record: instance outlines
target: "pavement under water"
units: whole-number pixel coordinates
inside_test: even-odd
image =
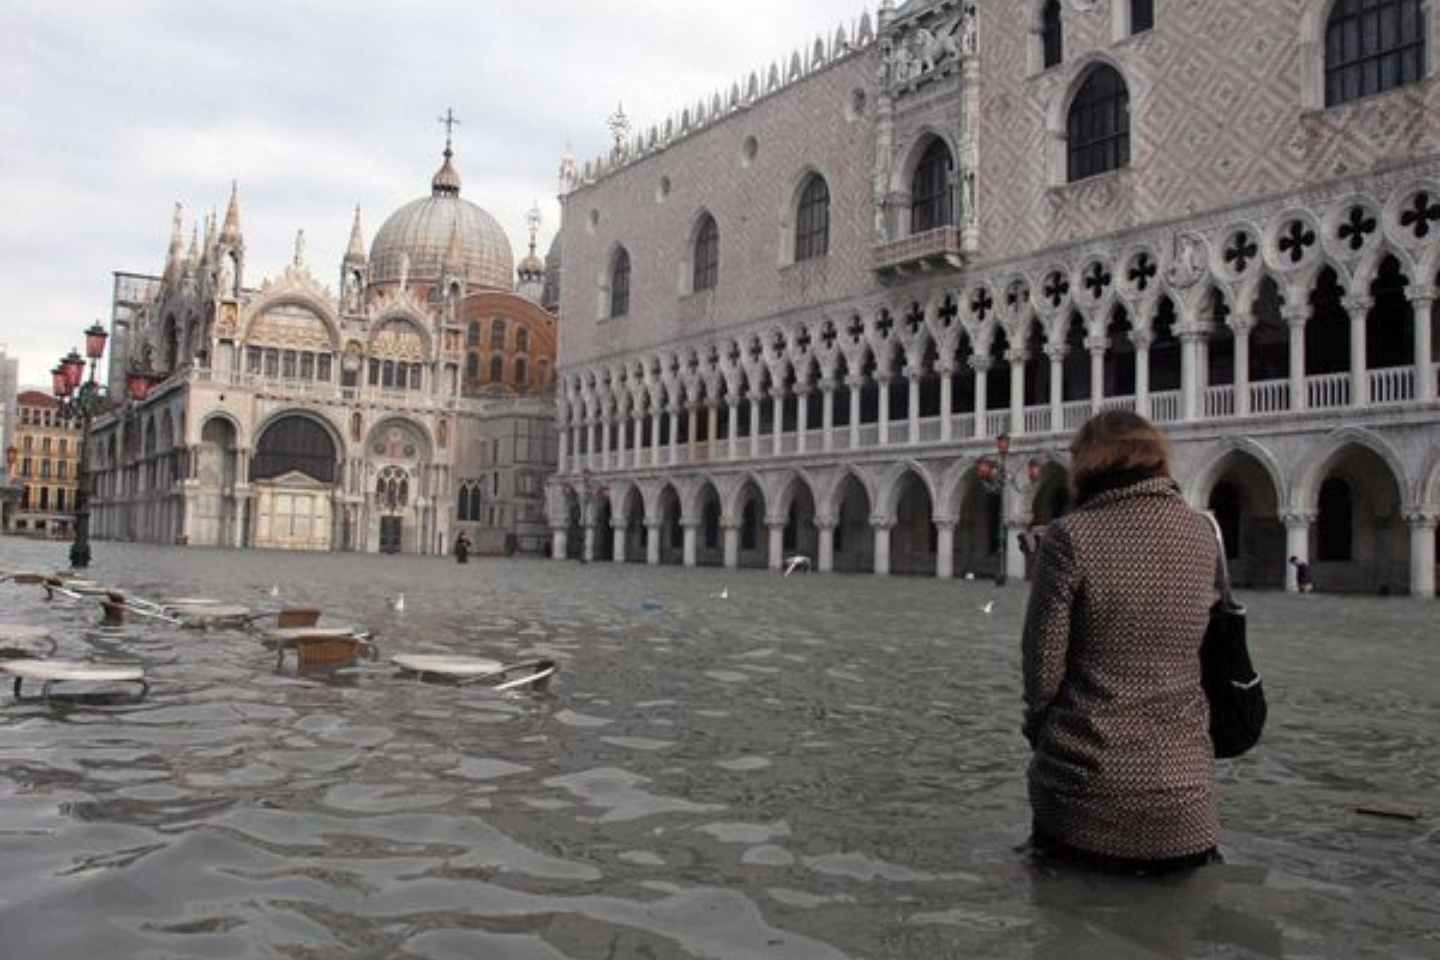
[[[403,958],[874,960],[878,958],[1440,958],[1440,691],[1440,635],[1434,603],[1396,598],[1248,594],[1253,652],[1271,695],[1270,729],[1253,754],[1220,765],[1224,864],[1161,880],[1122,879],[1035,865],[1022,848],[1028,830],[1017,639],[1027,593],[1024,584],[665,568],[508,559],[285,554],[97,543],[90,576],[146,597],[201,596],[263,608],[318,605],[331,617],[374,631],[380,661],[297,676],[244,628],[191,629],[141,620],[102,630],[98,603],[45,602],[38,587],[0,584],[0,623],[48,626],[64,658],[143,664],[153,689],[139,704],[91,698],[19,703],[0,690],[0,956]],[[504,694],[401,677],[386,659],[401,652],[560,660],[561,670],[545,695]],[[67,545],[0,537],[0,570],[63,567]]]

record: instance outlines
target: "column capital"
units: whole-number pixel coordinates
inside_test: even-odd
[[[988,356],[973,356],[967,359],[970,368],[977,373],[982,373],[988,371],[992,365],[992,359]]]
[[[953,530],[957,524],[957,520],[953,518],[947,517],[945,518],[936,518],[932,521],[935,527],[940,531]]]
[[[1352,316],[1355,320],[1358,313],[1362,319],[1374,307],[1374,298],[1366,295],[1352,295],[1342,298],[1342,305]]]
[[[1440,510],[1430,510],[1420,509],[1402,514],[1402,518],[1407,525],[1420,530],[1432,530],[1440,525]]]
[[[891,529],[895,524],[895,520],[887,515],[877,513],[871,515],[869,519],[869,524],[872,528],[879,529]]]
[[[1087,337],[1083,342],[1085,347],[1091,354],[1102,353],[1109,349],[1109,339],[1106,337]]]
[[[1279,519],[1288,528],[1307,528],[1315,522],[1318,516],[1317,512],[1307,511],[1290,511],[1280,515]]]
[[[815,528],[823,530],[827,529],[832,530],[838,525],[838,518],[832,515],[824,514],[816,514],[811,521]]]
[[[1308,319],[1310,311],[1307,305],[1287,305],[1280,309],[1281,317],[1289,327],[1302,327]]]

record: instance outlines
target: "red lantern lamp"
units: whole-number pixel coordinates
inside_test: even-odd
[[[977,471],[980,478],[984,481],[989,481],[995,476],[996,470],[996,464],[988,458],[982,458],[977,465]]]
[[[76,390],[80,385],[83,379],[85,365],[84,360],[73,348],[62,360],[61,364],[68,382],[69,390]]]
[[[86,345],[86,354],[89,359],[96,360],[103,356],[109,332],[97,321],[85,331]]]
[[[1042,460],[1038,458],[1033,458],[1028,461],[1027,472],[1030,481],[1034,482],[1038,480],[1044,469],[1044,464]]]
[[[71,388],[67,371],[62,362],[51,370],[52,380],[52,392],[58,398],[63,399],[69,396]]]

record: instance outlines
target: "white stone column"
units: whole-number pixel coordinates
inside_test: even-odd
[[[1135,348],[1135,392],[1136,410],[1142,416],[1148,418],[1152,416],[1150,400],[1150,381],[1149,358],[1153,335],[1148,331],[1133,329],[1129,337]],[[1182,346],[1182,381],[1185,367],[1184,350]]]
[[[645,525],[646,533],[646,565],[651,566],[658,566],[661,561],[661,544],[662,526],[660,521],[647,521]]]
[[[567,527],[552,527],[552,560],[567,560],[568,546],[568,536]],[[362,539],[357,534],[357,548]]]
[[[1435,365],[1433,358],[1432,318],[1435,293],[1433,288],[1425,286],[1411,300],[1414,317],[1414,351],[1416,399],[1422,403],[1436,398]]]
[[[1410,590],[1412,597],[1419,599],[1434,599],[1436,595],[1435,567],[1436,563],[1435,534],[1440,518],[1436,514],[1415,513],[1405,515],[1404,519],[1410,528],[1411,548]]]
[[[713,460],[718,459],[719,453],[718,443],[719,425],[719,400],[714,397],[707,397],[705,402],[707,415],[706,424],[706,441],[708,453],[708,459]]]
[[[940,378],[940,436],[941,442],[950,442],[953,438],[953,410],[954,406],[953,387],[953,380],[954,366],[948,361],[937,366],[937,374]]]
[[[921,394],[920,381],[921,371],[917,368],[912,368],[907,372],[908,386],[907,408],[908,420],[908,442],[913,445],[920,442],[920,414]]]
[[[1064,430],[1064,359],[1068,348],[1062,343],[1046,346],[1046,354],[1050,362],[1049,376],[1050,380],[1050,430],[1055,433]]]
[[[1205,341],[1205,332],[1187,328],[1178,335],[1181,343],[1181,409],[1180,414],[1182,421],[1191,422],[1201,418],[1204,406],[1203,399],[1204,388],[1203,379],[1204,365],[1201,358]]]
[[[831,452],[834,448],[834,402],[836,385],[833,379],[827,377],[821,380],[820,385],[822,392],[822,448],[824,452]]]
[[[990,356],[977,356],[970,357],[968,362],[975,373],[974,384],[974,412],[975,424],[974,435],[976,439],[987,437],[987,400],[988,370],[991,364]]]
[[[739,441],[738,437],[739,415],[739,397],[732,395],[727,398],[728,415],[727,419],[728,431],[728,438],[727,442],[728,448],[727,456],[730,461],[739,460]]]
[[[583,532],[584,536],[583,545],[583,561],[588,563],[594,560],[596,553],[596,538],[597,532],[594,522],[593,517],[589,516],[591,509],[587,507],[585,511]]]
[[[740,535],[739,525],[736,521],[727,519],[722,521],[721,525],[723,538],[723,564],[726,569],[737,569],[739,565]]]
[[[873,573],[878,576],[889,576],[891,568],[891,536],[892,522],[887,518],[875,516],[870,521],[873,532],[873,559],[874,566]]]
[[[1233,371],[1234,411],[1237,417],[1248,416],[1251,410],[1250,361],[1250,333],[1253,327],[1253,318],[1246,314],[1235,314],[1229,321],[1234,341],[1233,358],[1234,366]]]
[[[662,446],[661,442],[662,410],[658,405],[652,408],[651,417],[651,441],[650,445],[651,465],[658,467],[661,463],[661,456]]]
[[[849,442],[849,449],[858,449],[860,445],[860,415],[861,409],[860,392],[864,382],[863,375],[853,374],[846,378],[846,384],[849,389],[849,422],[848,426]]]
[[[682,521],[681,525],[683,533],[683,566],[691,569],[697,565],[698,543],[698,524],[694,521]]]
[[[630,418],[627,412],[617,412],[616,421],[616,441],[615,464],[617,469],[624,469],[627,463],[628,441],[628,435],[630,428]]]
[[[644,461],[644,431],[645,415],[643,411],[637,409],[632,420],[632,461],[634,468],[639,469],[643,467]]]
[[[680,463],[679,449],[679,420],[680,408],[676,405],[672,405],[668,411],[670,432],[669,437],[669,446],[668,461],[671,466]]]
[[[1369,406],[1369,387],[1367,349],[1367,327],[1368,315],[1373,305],[1373,299],[1366,296],[1346,297],[1343,304],[1349,314],[1350,352],[1350,377],[1351,389],[1350,406],[1360,408]]]
[[[697,452],[699,441],[699,432],[698,428],[699,416],[697,403],[693,400],[688,402],[686,407],[688,446],[688,454],[687,463],[697,463]]]
[[[834,566],[834,532],[837,521],[835,517],[818,515],[813,520],[818,536],[818,555],[816,559],[816,568],[818,572],[827,573],[833,572]]]
[[[1020,547],[1019,534],[1030,526],[1031,519],[1027,516],[1023,518],[1003,518],[1002,525],[1004,540],[1002,548],[1005,552],[1005,567],[1008,578],[1024,582],[1026,578],[1025,556]]]
[[[1289,331],[1289,370],[1290,412],[1301,412],[1307,408],[1305,377],[1306,354],[1305,345],[1305,329],[1308,313],[1306,307],[1284,307],[1281,312]]]
[[[1027,353],[1022,349],[1010,351],[1007,357],[1010,365],[1010,390],[1009,433],[1013,436],[1023,435],[1025,431],[1024,421],[1026,372],[1025,368]]]
[[[785,392],[782,385],[776,384],[770,391],[772,410],[772,424],[771,451],[773,456],[779,458],[783,453],[783,417]]]
[[[934,520],[937,533],[936,579],[953,579],[954,539],[955,520],[951,519]]]
[[[1105,395],[1104,372],[1105,354],[1109,345],[1108,339],[1102,338],[1089,338],[1085,339],[1085,345],[1090,354],[1091,368],[1091,414],[1098,413],[1101,409]]]
[[[587,443],[586,464],[593,470],[601,469],[598,454],[600,430],[599,419],[595,418],[589,422],[587,430]]]
[[[619,564],[626,563],[626,527],[623,523],[613,528],[612,533],[612,562]]]
[[[890,405],[890,389],[891,379],[889,371],[877,371],[875,378],[878,389],[878,405],[877,446],[884,447],[889,445]]]
[[[803,382],[797,382],[794,389],[797,406],[797,425],[796,448],[797,455],[807,453],[807,434],[809,430],[809,419],[808,400],[811,390],[810,384]]]
[[[1298,592],[1295,567],[1288,562],[1289,556],[1294,556],[1305,562],[1309,561],[1309,540],[1310,528],[1316,519],[1314,513],[1291,513],[1280,516],[1286,530],[1286,555],[1285,588],[1287,592]]]
[[[569,472],[569,427],[562,421],[558,426],[557,432],[558,440],[557,473],[563,476]]]
[[[761,440],[760,434],[763,394],[758,387],[749,392],[749,412],[750,418],[749,455],[752,460],[760,458]]]
[[[601,469],[607,471],[611,469],[613,417],[607,415],[602,418],[601,431],[601,452],[600,463]]]
[[[782,570],[784,561],[784,536],[785,522],[779,521],[767,520],[768,547],[767,554],[767,568],[773,571]]]

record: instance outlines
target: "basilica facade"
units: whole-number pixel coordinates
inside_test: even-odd
[[[1024,572],[1023,533],[1064,512],[1069,439],[1099,409],[1134,409],[1162,425],[1174,442],[1177,478],[1191,504],[1217,513],[1237,582],[1294,589],[1288,556],[1307,559],[1320,590],[1434,594],[1440,495],[1440,420],[1433,306],[1440,261],[1440,84],[1435,75],[1436,17],[1424,0],[1206,0],[914,0],[845,26],[638,133],[617,122],[613,149],[593,162],[563,168],[559,471],[548,492],[553,552],[621,562],[778,567],[800,553],[822,570],[984,577]]]
[[[557,330],[553,313],[540,307],[546,268],[532,247],[516,268],[507,234],[487,212],[463,198],[449,140],[429,194],[404,205],[384,222],[367,252],[358,208],[335,292],[311,274],[300,235],[290,267],[254,288],[245,283],[246,252],[238,196],[233,190],[226,215],[193,229],[187,249],[182,211],[176,208],[168,257],[161,276],[116,274],[110,388],[122,397],[127,378],[150,386],[95,422],[89,449],[94,537],[206,546],[433,554],[446,552],[462,530],[482,552],[542,551],[549,547],[543,486],[556,467],[553,398]]]

